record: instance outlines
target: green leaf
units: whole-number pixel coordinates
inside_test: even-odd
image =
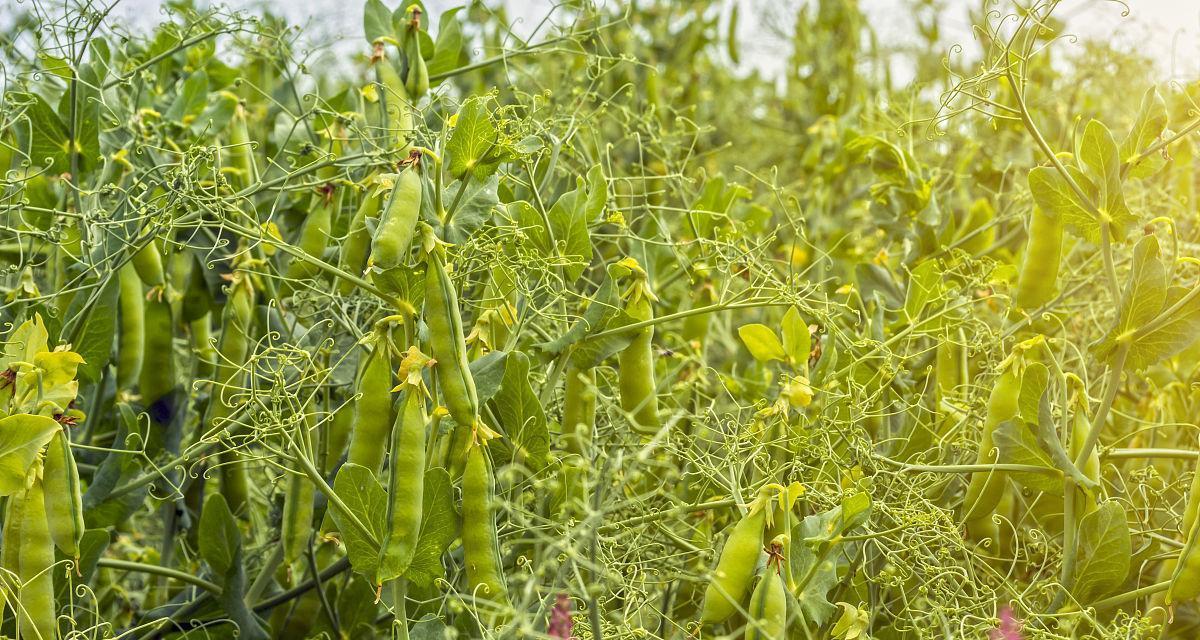
[[[1050,401],[1050,391],[1048,387],[1043,391],[1040,399],[1037,420],[1035,424],[1035,433],[1042,450],[1048,454],[1055,467],[1065,474],[1070,476],[1078,485],[1094,491],[1099,486],[1097,482],[1083,473],[1074,463],[1063,447],[1055,426]]]
[[[1045,214],[1061,218],[1064,224],[1086,239],[1093,241],[1099,239],[1099,223],[1086,204],[1070,186],[1065,177],[1054,167],[1041,166],[1031,169],[1028,175],[1028,182],[1032,197]],[[1067,166],[1068,172],[1079,186],[1087,193],[1094,190],[1094,186],[1078,169]]]
[[[495,397],[493,404],[507,438],[503,443],[513,446],[512,458],[523,462],[536,472],[545,467],[549,453],[549,436],[545,412],[530,382],[529,359],[523,352],[514,351],[509,353],[505,367],[502,385]]]
[[[998,450],[998,462],[1004,464],[1015,464],[1028,465],[1045,468],[1049,472],[1010,472],[1011,476],[1019,483],[1033,490],[1056,494],[1060,494],[1063,486],[1061,471],[1055,467],[1048,454],[1044,452],[1032,430],[1019,420],[1009,420],[998,426],[993,435],[993,440]]]
[[[753,357],[760,363],[765,363],[775,360],[786,361],[787,354],[779,339],[771,329],[765,325],[756,323],[744,325],[738,328],[739,336]]]
[[[228,576],[232,570],[236,570],[235,561],[240,552],[242,543],[241,532],[224,496],[218,492],[212,492],[205,499],[199,526],[199,553],[217,575]]]
[[[413,559],[405,574],[405,579],[422,588],[431,588],[436,580],[444,577],[445,571],[442,561],[442,555],[458,535],[459,519],[454,502],[452,482],[447,471],[439,467],[426,470],[424,481],[422,523]]]
[[[55,174],[69,171],[68,150],[68,129],[61,119],[41,96],[31,93],[12,93],[14,103],[21,102],[25,104],[24,116],[28,119],[30,126],[29,154],[31,163],[35,166],[46,167],[48,159],[51,164],[50,171]]]
[[[391,11],[385,6],[381,0],[367,0],[364,6],[363,29],[368,42],[373,43],[380,38],[387,37],[395,37],[392,28]]]
[[[8,496],[24,488],[25,479],[38,453],[60,427],[56,421],[49,417],[26,414],[15,414],[0,419],[0,496]]]
[[[1027,423],[1033,424],[1038,421],[1040,414],[1040,403],[1049,385],[1050,375],[1049,369],[1042,362],[1030,362],[1022,373],[1021,387],[1018,398],[1018,409],[1017,416]]]
[[[202,69],[191,74],[183,83],[173,103],[163,116],[168,120],[185,125],[189,123],[204,109],[208,95],[208,76]]]
[[[912,270],[906,294],[904,306],[904,315],[909,323],[913,323],[919,320],[922,313],[930,301],[941,295],[943,274],[937,260],[926,260]]]
[[[433,57],[428,61],[427,68],[430,78],[453,71],[459,67],[463,49],[463,38],[461,25],[456,15],[464,7],[454,7],[442,13],[439,19],[439,24]]]
[[[1124,140],[1121,147],[1121,161],[1129,166],[1127,175],[1137,178],[1143,178],[1155,174],[1166,165],[1167,159],[1161,154],[1153,154],[1133,163],[1140,153],[1155,143],[1163,133],[1168,123],[1168,114],[1166,103],[1153,85],[1143,96],[1138,115],[1129,133]]]
[[[18,326],[5,340],[3,361],[0,361],[0,367],[8,369],[16,362],[32,363],[37,353],[44,352],[49,349],[48,343],[49,335],[41,316],[37,315]]]
[[[1125,364],[1130,370],[1141,370],[1177,353],[1195,342],[1200,333],[1200,295],[1194,295],[1184,303],[1183,299],[1192,292],[1185,287],[1170,287],[1162,308],[1171,310],[1177,304],[1182,302],[1182,306],[1172,312],[1166,319],[1144,335],[1136,338],[1130,342]],[[1111,359],[1115,354],[1117,342],[1109,338],[1097,348],[1097,356],[1103,359]]]
[[[563,275],[569,281],[577,280],[593,257],[593,251],[588,223],[602,214],[607,200],[607,184],[601,167],[597,164],[588,171],[586,185],[581,178],[576,189],[563,194],[555,203],[547,214],[557,247],[551,252],[551,256],[557,254],[567,262]]]
[[[1160,251],[1157,238],[1152,235],[1146,235],[1135,245],[1130,278],[1127,284],[1120,304],[1118,325],[1114,333],[1118,336],[1141,327],[1161,312],[1167,294],[1168,278],[1167,268],[1160,258]]]
[[[1129,227],[1137,219],[1129,211],[1126,205],[1122,189],[1121,166],[1120,152],[1110,130],[1100,121],[1093,119],[1086,126],[1080,144],[1080,160],[1090,171],[1099,189],[1099,196],[1097,204],[1112,220],[1112,228],[1115,239],[1122,239]]]
[[[470,179],[464,189],[458,180],[453,181],[443,190],[444,202],[451,203],[457,198],[458,202],[450,222],[443,230],[443,237],[446,241],[457,244],[465,241],[487,222],[499,201],[497,193],[499,179],[494,174],[482,180]],[[459,198],[460,188],[463,192]]]
[[[794,368],[807,374],[809,356],[811,352],[811,336],[807,324],[801,316],[799,310],[795,307],[790,307],[783,317],[781,329],[783,347]]]
[[[497,154],[499,142],[499,133],[487,109],[485,99],[478,96],[472,96],[463,103],[457,114],[457,121],[447,144],[447,152],[450,158],[448,168],[452,176],[459,178],[469,173],[478,181],[492,174],[500,163]]]
[[[117,319],[119,279],[113,274],[83,319],[82,329],[76,343],[71,346],[82,357],[83,363],[79,368],[80,377],[95,382],[99,380],[101,372],[110,360],[113,344],[113,337],[116,333]],[[80,301],[86,296],[77,296]]]
[[[1072,593],[1079,602],[1086,606],[1111,593],[1123,583],[1129,571],[1132,552],[1131,538],[1124,509],[1117,500],[1107,500],[1080,521],[1079,531],[1077,563],[1074,571]]]
[[[508,353],[504,351],[492,351],[469,363],[469,368],[476,387],[478,402],[484,404],[497,394],[503,380]]]
[[[387,519],[387,496],[383,487],[370,469],[353,463],[342,464],[333,484],[334,492],[342,501],[351,514],[369,530],[372,537],[368,537],[352,523],[351,519],[331,502],[330,513],[344,541],[351,564],[355,570],[367,576],[374,576],[378,565],[379,548],[378,541],[383,540]]]

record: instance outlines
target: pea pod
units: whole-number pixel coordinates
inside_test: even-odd
[[[300,469],[294,469],[289,475],[285,494],[281,533],[285,561],[290,565],[299,560],[307,549],[309,539],[313,531],[314,499],[315,488],[311,479]],[[319,434],[319,430],[313,428],[313,415],[311,411],[306,410],[301,423],[303,432],[298,435],[302,448],[309,452],[318,450],[312,441]]]
[[[426,62],[421,52],[420,39],[420,23],[421,9],[415,5],[411,5],[409,11],[412,15],[409,24],[405,46],[405,53],[407,61],[407,71],[405,87],[412,99],[416,100],[428,93],[430,86],[429,74]]]
[[[993,384],[989,399],[976,459],[976,464],[996,464],[998,453],[993,440],[993,435],[999,424],[1016,417],[1022,379],[1016,366],[1008,365]],[[991,517],[1004,492],[1006,475],[1003,471],[992,470],[972,473],[964,501],[964,519],[970,532],[973,523]]]
[[[146,303],[145,326],[143,348],[143,365],[139,378],[139,389],[143,403],[153,422],[153,427],[149,435],[147,446],[152,452],[165,447],[174,449],[172,426],[176,409],[174,402],[174,393],[176,385],[176,375],[174,351],[174,318],[169,301],[164,297],[151,299]]]
[[[155,288],[165,286],[165,274],[162,256],[155,241],[151,239],[142,247],[133,253],[131,262],[138,276],[147,287]]]
[[[51,536],[54,542],[63,553],[75,559],[79,558],[79,544],[85,531],[79,475],[75,460],[72,454],[65,429],[59,429],[52,437],[46,448],[43,477],[45,493],[45,504]]]
[[[396,148],[406,147],[414,129],[414,121],[410,98],[404,83],[392,62],[387,59],[384,45],[381,40],[375,44],[372,60],[376,70],[380,101],[386,138],[386,143]]]
[[[591,444],[594,430],[597,394],[593,369],[578,369],[572,366],[568,368],[565,376],[562,425],[564,450],[569,453],[576,454],[590,458]]]
[[[372,239],[367,220],[378,219],[380,213],[382,196],[376,192],[378,188],[373,186],[367,189],[349,225],[348,233],[341,247],[339,265],[343,270],[355,275],[362,274],[366,265]],[[339,278],[338,285],[338,292],[344,295],[351,293],[355,286],[353,282]]]
[[[354,409],[353,428],[347,461],[378,472],[382,465],[392,421],[391,395],[392,377],[390,346],[380,327],[365,342],[366,352],[362,358],[356,385],[359,396],[355,402]]]
[[[239,188],[245,188],[258,182],[259,177],[254,157],[254,144],[250,138],[245,107],[239,102],[235,107],[229,124],[230,144],[228,151],[231,160],[231,164],[237,175],[235,186]]]
[[[1165,598],[1165,604],[1169,606],[1175,603],[1193,599],[1200,595],[1200,472],[1195,472],[1193,476],[1184,518],[1184,529],[1187,533],[1185,546],[1180,553]]]
[[[429,344],[436,363],[435,370],[444,404],[457,424],[451,445],[450,458],[452,472],[461,469],[466,452],[467,437],[478,421],[478,398],[475,383],[470,371],[457,294],[443,261],[442,249],[432,237],[432,231],[425,227],[427,236],[427,265],[424,316],[429,329]]]
[[[317,170],[319,177],[326,181],[311,199],[307,214],[302,225],[296,246],[307,255],[317,258],[324,257],[331,235],[334,214],[340,210],[344,189],[338,187],[333,181],[337,173],[337,167],[330,165]],[[293,281],[308,279],[319,273],[319,269],[311,263],[297,258],[289,263],[286,275],[289,283],[295,286]],[[331,128],[330,156],[335,158],[339,155],[341,147],[339,140]]]
[[[372,240],[370,257],[368,264],[383,272],[406,265],[414,235],[419,221],[422,198],[422,184],[417,168],[419,164],[419,152],[414,151],[396,179]]]
[[[748,610],[750,616],[745,636],[746,640],[780,640],[785,637],[787,616],[786,611],[787,598],[784,582],[778,567],[769,562],[752,595]]]
[[[21,582],[17,620],[18,637],[55,639],[57,629],[54,596],[54,544],[50,531],[46,509],[41,462],[35,462],[29,473],[22,499],[17,575]]]
[[[119,390],[130,391],[135,387],[139,378],[143,362],[145,307],[143,284],[133,265],[128,263],[119,269],[119,316],[117,374],[117,385]]]
[[[762,549],[766,510],[761,500],[756,500],[745,515],[734,525],[726,541],[705,592],[701,615],[701,624],[715,624],[725,621],[734,614],[740,603],[745,600]]]
[[[420,372],[429,363],[428,358],[412,346],[400,367],[399,406],[388,449],[389,453],[387,528],[381,543],[381,553],[376,581],[379,585],[399,577],[406,571],[415,551],[422,518],[426,445],[426,422],[425,391]]]
[[[209,432],[229,428],[225,421],[233,414],[235,397],[239,392],[244,374],[243,366],[249,355],[254,293],[249,276],[245,273],[236,273],[233,278],[223,312],[222,329],[218,342],[218,357],[215,369],[214,382],[205,423]],[[232,454],[224,453],[219,456],[222,491],[232,512],[243,517],[248,516],[248,481],[244,464]]]
[[[489,457],[482,442],[473,441],[468,449],[462,487],[462,540],[468,590],[474,597],[488,600],[504,608],[508,606],[507,588],[501,566],[495,521],[491,506],[494,499],[494,480]]]
[[[1060,266],[1063,241],[1064,226],[1060,216],[1048,214],[1035,206],[1032,212],[1025,255],[1018,279],[1015,300],[1018,307],[1025,309],[1035,309],[1053,300],[1057,293],[1057,282]]]
[[[623,410],[632,416],[634,430],[649,435],[656,434],[661,426],[658,415],[657,387],[654,374],[653,325],[648,325],[633,331],[633,340],[618,355],[618,377],[621,406]],[[635,323],[653,319],[652,302],[654,298],[647,285],[645,272],[629,260],[634,267],[633,274],[634,281],[625,297],[625,311]]]

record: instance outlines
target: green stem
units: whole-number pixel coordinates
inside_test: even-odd
[[[222,592],[222,588],[216,584],[191,574],[162,566],[109,558],[99,558],[98,566],[111,569],[144,573],[170,578],[195,586],[217,595]]]

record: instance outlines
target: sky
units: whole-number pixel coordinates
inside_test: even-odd
[[[1161,72],[1160,80],[1190,81],[1200,78],[1200,0],[1082,0],[1064,0],[1058,15],[1067,20],[1069,30],[1083,38],[1111,38],[1125,47],[1143,51],[1155,60]],[[289,18],[319,33],[318,41],[357,43],[361,29],[361,0],[285,0],[269,3]],[[897,0],[858,0],[884,44],[902,44],[912,37],[913,22],[904,2]],[[786,56],[779,56],[777,48],[759,36],[755,22],[746,17],[759,14],[752,7],[778,4],[778,0],[729,0],[742,4],[741,37],[749,62],[768,73],[774,73]],[[943,7],[942,30],[947,46],[954,43],[969,44],[972,39],[966,8],[978,5],[978,0],[934,0]],[[538,23],[553,4],[553,0],[506,0],[510,15],[521,21],[514,27],[518,33]],[[123,0],[113,14],[139,24],[152,24],[158,17],[159,0]],[[458,4],[462,0],[424,0],[432,14]],[[262,0],[225,0],[226,5],[235,8],[251,8],[263,4]],[[1,4],[17,0],[0,0]]]

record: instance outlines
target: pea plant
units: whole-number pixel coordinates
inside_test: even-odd
[[[1195,150],[1200,84],[1155,82],[1156,67],[1137,53],[1071,36],[1062,0],[972,3],[973,40],[947,47],[940,32],[949,2],[904,0],[918,30],[912,46],[887,47],[854,1],[559,3],[532,25],[480,1],[435,13],[418,0],[366,0],[359,33],[326,44],[279,18],[169,1],[154,29],[134,30],[115,19],[111,1],[19,3],[0,40],[0,632],[12,638],[479,638],[620,639],[1184,639],[1200,634],[1200,445],[1200,300]],[[771,78],[754,65],[767,55],[783,67]]]

